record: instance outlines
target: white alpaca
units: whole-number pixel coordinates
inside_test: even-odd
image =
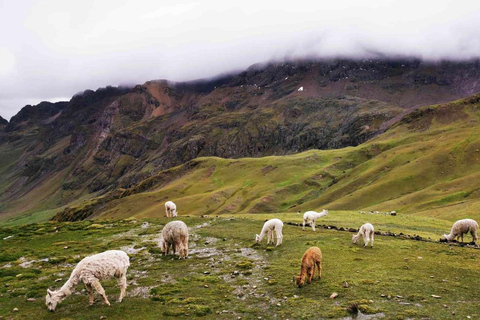
[[[50,311],[54,311],[58,303],[73,293],[74,288],[79,282],[83,282],[89,294],[89,305],[92,305],[94,301],[93,294],[93,287],[102,296],[106,304],[110,305],[104,290],[99,281],[116,277],[121,290],[118,302],[121,302],[125,295],[127,285],[126,280],[126,273],[130,264],[128,255],[125,252],[117,250],[110,250],[98,254],[87,257],[81,260],[72,272],[67,282],[57,291],[52,291],[47,288],[46,305]]]
[[[165,203],[166,217],[177,217],[177,211],[175,203],[172,202],[172,201],[168,201]]]
[[[315,231],[315,221],[319,218],[328,215],[328,210],[324,210],[323,208],[322,212],[319,213],[314,211],[308,211],[304,213],[303,218],[303,224],[302,229],[305,230],[305,224],[309,222],[311,226],[313,231]]]
[[[462,242],[463,244],[463,235],[466,234],[470,233],[472,235],[473,241],[476,245],[477,237],[478,224],[475,220],[469,219],[464,219],[456,221],[452,227],[450,234],[444,234],[443,237],[449,241],[451,241],[459,237],[461,237]]]
[[[188,239],[189,237],[187,225],[181,221],[171,221],[163,228],[160,241],[160,246],[162,250],[165,255],[169,253],[171,246],[173,249],[174,254],[178,251],[180,258],[188,257]]]
[[[364,241],[364,247],[366,247],[367,246],[369,242],[371,242],[371,246],[373,249],[374,237],[374,229],[373,225],[369,223],[364,223],[360,228],[357,234],[352,236],[352,243],[354,243],[354,244],[359,240],[360,236],[362,236]]]
[[[267,236],[267,246],[270,242],[274,244],[274,238],[273,231],[276,231],[277,241],[276,247],[277,246],[281,245],[283,237],[282,231],[283,227],[283,222],[279,219],[274,218],[276,219],[267,220],[264,224],[260,235],[256,234],[256,242],[258,243],[262,241],[265,236]]]

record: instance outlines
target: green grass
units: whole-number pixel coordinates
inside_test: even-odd
[[[149,228],[141,229],[142,220],[102,220],[67,223],[52,222],[0,228],[0,239],[13,235],[12,239],[0,240],[0,316],[10,319],[98,319],[102,316],[112,319],[206,318],[229,319],[240,317],[245,319],[270,318],[339,318],[348,316],[347,307],[355,301],[365,313],[384,313],[387,319],[423,318],[450,319],[453,311],[460,318],[479,316],[477,291],[480,284],[480,251],[472,248],[454,246],[438,243],[417,241],[376,235],[374,249],[351,244],[351,233],[319,228],[314,232],[285,224],[283,245],[269,250],[265,242],[254,246],[254,234],[260,232],[264,219],[278,216],[285,222],[300,222],[300,217],[295,213],[255,214],[216,218],[180,217],[190,228],[190,257],[185,260],[159,254],[157,239],[167,219],[149,219]],[[143,249],[138,252],[129,254],[132,260],[129,270],[127,296],[121,304],[113,303],[111,307],[104,306],[97,294],[93,307],[87,307],[88,298],[83,286],[79,285],[75,294],[65,299],[54,313],[49,313],[43,303],[47,287],[58,288],[66,281],[75,264],[84,256],[109,249]],[[392,216],[334,211],[317,223],[357,228],[366,220],[373,223],[377,230],[418,234],[436,239],[450,228],[451,223],[443,220],[413,216]],[[319,246],[323,254],[323,276],[301,289],[294,287],[291,276],[298,274],[303,253],[310,246]],[[119,291],[114,280],[102,281],[111,302],[115,301]],[[20,263],[36,260],[24,269]],[[328,297],[334,292],[340,294],[334,301]],[[35,298],[36,302],[28,302],[26,298]],[[344,289],[343,282],[348,282],[349,287]],[[436,300],[431,294],[442,296]]]

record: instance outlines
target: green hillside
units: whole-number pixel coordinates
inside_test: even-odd
[[[480,218],[479,198],[480,140],[479,132],[480,108],[480,96],[473,97],[447,104],[421,108],[411,113],[382,135],[359,146],[335,150],[312,150],[294,155],[256,158],[226,159],[212,157],[198,158],[183,165],[166,170],[127,189],[118,189],[98,198],[82,201],[55,216],[61,220],[76,220],[88,217],[157,217],[164,214],[164,203],[168,198],[178,205],[180,215],[214,215],[240,213],[292,212],[323,208],[343,210],[389,211],[394,210],[403,214],[416,214],[452,220],[463,217]]]
[[[55,216],[58,220],[78,220],[97,217],[151,217],[161,215],[166,198],[178,202],[181,213],[199,215],[210,214],[291,212],[323,208],[346,210],[387,211],[435,216],[452,220],[464,216],[477,217],[479,128],[478,94],[455,102],[446,102],[478,92],[478,63],[446,63],[433,64],[414,60],[402,61],[379,60],[369,61],[332,60],[255,66],[241,73],[216,80],[187,83],[171,83],[167,81],[151,81],[133,88],[105,88],[76,95],[68,102],[48,103],[25,107],[7,124],[0,124],[0,224],[18,224],[45,221]]]

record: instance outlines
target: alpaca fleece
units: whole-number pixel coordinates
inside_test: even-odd
[[[318,218],[328,215],[328,210],[321,210],[323,211],[319,213],[314,211],[308,211],[304,213],[303,218],[303,222],[302,229],[305,230],[305,224],[309,222],[311,226],[313,231],[315,231],[315,223]]]
[[[318,269],[319,279],[321,278],[322,265],[322,255],[321,250],[317,247],[311,247],[307,249],[302,258],[301,270],[300,275],[295,277],[295,282],[298,287],[302,287],[305,281],[305,277],[307,278],[307,282],[309,285],[312,281],[315,273],[315,265]]]
[[[177,211],[176,204],[171,201],[167,201],[165,204],[165,209],[166,211],[165,216],[168,217],[177,217]]]
[[[352,236],[352,243],[356,243],[360,237],[361,236],[363,237],[364,243],[364,247],[368,247],[367,246],[369,242],[371,243],[371,247],[373,248],[374,238],[374,228],[372,224],[370,223],[364,223],[360,228],[357,234]]]
[[[181,221],[172,221],[165,225],[162,231],[160,245],[164,254],[168,254],[172,247],[174,255],[178,251],[180,258],[184,258],[188,256],[188,237],[189,239],[188,229],[187,225]]]
[[[464,219],[456,221],[452,227],[451,231],[449,235],[444,234],[443,237],[449,241],[451,241],[459,237],[461,237],[462,243],[463,241],[463,235],[466,234],[470,233],[472,235],[473,241],[476,245],[476,242],[478,238],[477,236],[478,224],[475,220],[471,219]]]
[[[68,296],[71,295],[76,285],[80,282],[84,283],[89,293],[89,304],[93,305],[93,287],[102,296],[106,304],[110,305],[104,290],[99,281],[116,277],[121,290],[118,301],[121,302],[125,295],[127,285],[126,280],[126,273],[130,264],[128,255],[125,252],[117,250],[110,250],[87,257],[81,260],[73,270],[70,277],[64,285],[59,290],[55,291],[47,290],[46,305],[50,311],[54,311],[58,303]]]
[[[273,231],[276,231],[277,241],[276,247],[277,246],[281,245],[283,238],[283,232],[282,234],[283,226],[283,222],[279,219],[274,218],[276,219],[272,219],[265,222],[260,235],[256,234],[255,237],[257,243],[261,242],[266,235],[267,237],[267,246],[270,242],[272,243],[274,242],[274,238]]]

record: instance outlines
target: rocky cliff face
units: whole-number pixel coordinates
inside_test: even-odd
[[[127,188],[163,170],[202,156],[214,156],[231,158],[289,154],[315,148],[328,149],[357,145],[375,136],[404,115],[419,106],[451,101],[480,91],[480,64],[476,62],[431,64],[412,59],[408,60],[359,60],[305,61],[256,65],[241,73],[212,80],[187,83],[172,83],[165,81],[151,81],[133,88],[108,88],[85,92],[72,98],[69,102],[50,103],[44,102],[36,106],[25,106],[4,128],[0,147],[12,161],[6,161],[0,172],[0,181],[6,190],[0,198],[4,203],[12,203],[55,178],[58,183],[47,190],[53,206],[67,203],[89,193],[102,193],[119,187]],[[44,199],[47,194],[34,196],[36,202]],[[8,212],[15,208],[6,206],[3,210]]]

